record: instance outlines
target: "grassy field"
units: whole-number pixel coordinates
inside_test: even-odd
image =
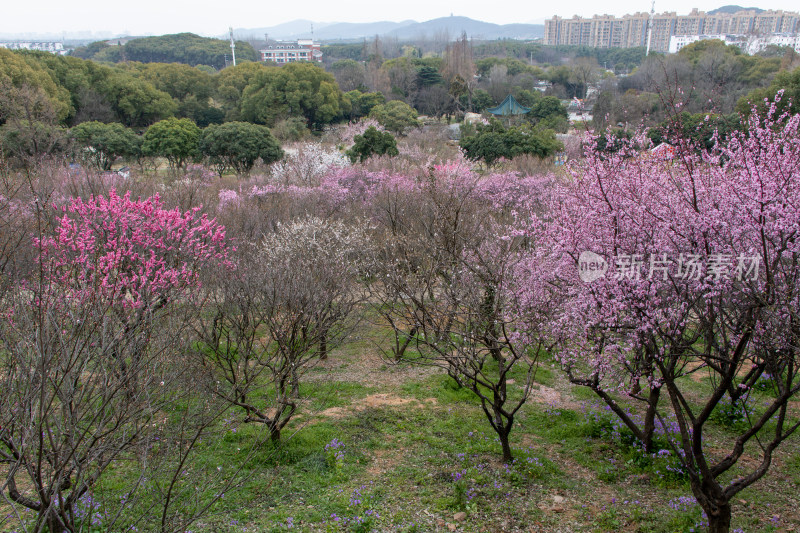
[[[677,532],[701,530],[704,519],[673,459],[644,454],[632,446],[617,421],[596,402],[592,392],[569,385],[556,367],[547,362],[538,370],[536,390],[519,417],[512,435],[516,463],[502,465],[500,447],[475,398],[437,368],[388,364],[381,356],[382,340],[376,332],[367,329],[315,369],[302,390],[307,402],[280,448],[263,450],[268,459],[251,465],[250,481],[218,502],[194,529],[220,531],[465,531],[476,532],[547,531],[628,531]],[[800,531],[799,499],[800,463],[797,438],[782,447],[766,477],[740,494],[734,506],[734,529],[745,531]],[[233,445],[257,437],[258,427],[240,425],[225,438]],[[726,423],[714,424],[709,446],[722,450],[731,434]],[[689,387],[702,393],[702,380]]]
[[[534,394],[521,412],[512,435],[515,464],[502,464],[500,446],[474,397],[437,368],[390,364],[380,356],[383,340],[378,330],[367,327],[308,374],[301,391],[305,404],[290,424],[281,445],[264,444],[241,471],[241,484],[225,493],[193,527],[191,531],[238,532],[324,531],[449,532],[565,532],[569,531],[686,532],[702,530],[703,519],[687,483],[668,457],[644,454],[631,445],[619,423],[596,402],[592,392],[569,385],[556,367],[546,360],[538,370]],[[781,447],[767,476],[740,494],[734,503],[734,528],[745,532],[800,531],[799,505],[800,459],[797,437]],[[198,446],[199,462],[223,469],[238,461],[238,455],[265,435],[262,427],[241,423],[239,414],[232,410],[218,428],[220,438]],[[731,434],[726,424],[714,424],[709,447],[722,451]],[[705,387],[701,379],[690,386],[698,393]],[[113,489],[113,478],[105,488]]]

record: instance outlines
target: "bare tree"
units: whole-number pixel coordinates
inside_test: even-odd
[[[510,445],[510,434],[517,413],[527,400],[533,383],[539,352],[545,345],[540,337],[519,334],[514,289],[514,273],[520,258],[517,241],[496,240],[493,246],[486,242],[479,248],[467,252],[457,260],[454,275],[448,282],[439,287],[436,299],[418,302],[415,312],[419,318],[420,327],[414,342],[417,349],[431,362],[446,369],[448,373],[459,385],[468,389],[480,399],[483,412],[500,440],[504,462],[511,462],[513,457]],[[518,383],[513,388],[511,376],[513,372]]]
[[[488,92],[496,102],[502,102],[505,97],[511,92],[511,86],[506,66],[501,64],[492,66],[489,73],[489,85]]]
[[[458,106],[463,95],[467,95],[468,109],[472,109],[472,94],[475,87],[475,76],[476,70],[473,58],[472,45],[465,32],[456,41],[448,45],[444,53],[444,59],[442,67],[442,76],[449,86],[449,91]]]
[[[350,59],[346,59],[333,63],[331,69],[341,90],[345,92],[362,89],[366,83],[366,78],[365,65],[357,61]]]
[[[590,85],[596,80],[599,67],[595,58],[579,57],[571,62],[570,67],[572,79],[576,86],[582,88],[581,95],[584,98]]]
[[[280,441],[282,430],[297,410],[300,399],[299,385],[303,375],[328,354],[329,350],[339,344],[352,329],[355,314],[363,297],[356,283],[360,270],[365,267],[366,234],[363,229],[312,217],[281,226],[256,248],[244,246],[239,250],[236,272],[210,271],[207,286],[213,287],[212,312],[201,320],[198,332],[203,341],[198,350],[199,361],[219,383],[212,392],[245,412],[245,422],[265,424],[274,442]]]
[[[532,384],[542,340],[536,336],[537,323],[527,310],[524,325],[529,334],[520,334],[518,327],[523,321],[515,284],[525,242],[503,237],[508,228],[494,216],[502,219],[502,210],[496,210],[495,216],[487,215],[485,201],[477,191],[479,182],[466,178],[449,182],[431,177],[419,196],[405,200],[387,195],[384,214],[388,223],[382,267],[372,286],[376,310],[392,328],[394,335],[392,355],[395,360],[442,367],[460,385],[476,395],[489,422],[499,437],[505,462],[513,460],[509,437],[516,413],[527,400]],[[413,348],[422,358],[409,358],[408,347]],[[512,372],[519,383],[514,387],[509,386]]]

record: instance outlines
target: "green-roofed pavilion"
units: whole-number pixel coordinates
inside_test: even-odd
[[[503,116],[512,116],[530,113],[531,109],[521,105],[516,100],[512,95],[508,95],[500,105],[496,107],[487,109],[487,111],[494,115]]]

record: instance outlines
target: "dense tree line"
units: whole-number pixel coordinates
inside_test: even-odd
[[[224,55],[229,49],[226,41],[202,38],[188,33],[138,39],[114,46],[99,42],[74,50],[74,57],[117,63],[120,71],[172,97],[171,105],[160,95],[150,94],[140,103],[151,102],[150,109],[137,116],[127,102],[116,105],[116,109],[101,109],[82,120],[115,120],[134,127],[170,116],[193,119],[201,127],[230,120],[245,120],[273,126],[292,115],[305,117],[312,129],[332,120],[355,119],[369,114],[371,108],[388,100],[400,99],[423,114],[436,116],[460,114],[469,111],[479,112],[498,103],[510,93],[519,97],[522,91],[534,91],[541,81],[551,79],[549,71],[530,64],[537,55],[529,53],[542,47],[510,41],[476,44],[463,35],[455,41],[438,43],[433,55],[425,43],[402,45],[389,39],[379,39],[354,45],[333,45],[325,49],[327,66],[346,97],[330,90],[329,79],[323,80],[314,73],[314,98],[296,97],[295,103],[279,102],[262,90],[245,88],[251,83],[280,85],[303,74],[299,71],[290,76],[263,70],[264,65],[252,62],[214,72],[225,66]],[[96,107],[108,99],[108,92],[94,90],[84,98]],[[237,47],[237,57],[246,61],[258,57],[250,44],[241,51]],[[125,100],[126,96],[118,86],[134,83],[128,80],[117,80],[112,100]],[[148,91],[141,86],[135,93],[143,95]],[[320,106],[320,112],[311,112],[309,106]],[[262,103],[276,104],[265,111]],[[504,57],[497,57],[502,49]]]
[[[736,109],[743,114],[748,114],[751,110],[751,105],[757,105],[762,112],[766,109],[765,101],[772,101],[780,93],[780,101],[776,105],[780,111],[784,111],[788,110],[790,103],[794,106],[795,113],[800,102],[800,64],[793,70],[783,70],[776,75],[771,84],[767,87],[756,89],[738,101]]]
[[[645,47],[625,48],[592,48],[585,46],[569,46],[563,45],[551,46],[510,39],[491,41],[471,40],[475,60],[491,58],[512,59],[520,60],[528,64],[559,66],[578,57],[587,57],[596,60],[600,64],[621,73],[632,71],[643,62],[645,55]],[[324,54],[333,62],[348,59],[365,62],[376,50],[375,42],[365,42],[359,43],[344,43],[328,44],[323,47]],[[409,54],[413,57],[422,57],[430,52],[424,42],[411,42],[401,46],[386,46],[390,43],[382,43],[378,48],[385,57],[391,58]]]
[[[38,52],[0,51],[0,82],[4,89],[0,102],[0,135],[4,151],[23,159],[64,150],[69,140],[85,139],[83,132],[68,136],[65,129],[87,122],[118,123],[140,134],[149,126],[169,118],[187,119],[200,128],[227,122],[247,122],[272,128],[284,139],[298,139],[331,123],[370,116],[396,135],[418,124],[417,115],[456,117],[495,106],[510,94],[532,111],[524,117],[530,127],[565,132],[570,124],[562,99],[585,97],[593,109],[595,127],[611,126],[632,129],[644,120],[649,126],[676,120],[679,111],[688,113],[681,124],[695,124],[703,112],[726,117],[785,90],[784,107],[797,91],[797,55],[786,51],[752,56],[717,41],[697,42],[674,55],[649,57],[631,75],[616,77],[607,63],[636,63],[639,51],[558,49],[561,64],[546,65],[537,58],[538,45],[500,41],[491,45],[471,42],[466,35],[443,45],[440,53],[423,57],[423,49],[412,45],[401,47],[398,57],[390,57],[397,43],[363,42],[358,55],[330,63],[328,71],[313,63],[296,63],[280,66],[248,61],[216,72],[212,68],[191,66],[202,54],[191,49],[214,46],[213,40],[184,35],[130,41],[125,47],[137,43],[151,55],[133,55],[117,65]],[[168,57],[157,50],[182,48],[180,57]],[[146,153],[133,149],[120,156],[129,158]],[[706,127],[700,135],[709,146],[711,131]],[[674,124],[659,131],[685,129],[686,125]],[[734,118],[726,118],[723,130],[735,122]],[[142,62],[172,59],[180,63]],[[103,159],[99,166],[108,166],[108,159]]]
[[[72,144],[78,157],[94,167],[107,170],[120,158],[131,160],[150,155],[167,157],[171,165],[178,168],[197,155],[198,136],[187,143],[196,148],[186,151],[183,142],[177,152],[146,138],[163,124],[190,124],[197,130],[226,122],[248,122],[273,128],[287,139],[297,139],[332,122],[357,119],[370,113],[375,106],[386,102],[382,94],[354,91],[347,95],[341,91],[334,77],[314,63],[295,63],[284,67],[246,62],[214,74],[186,64],[129,62],[118,65],[106,65],[94,61],[37,52],[13,52],[3,49],[0,54],[0,137],[3,152],[12,160],[23,166],[42,155],[64,152]],[[257,156],[234,154],[222,159],[217,150],[203,155],[217,157],[214,166],[246,171],[263,154],[256,149]],[[270,135],[268,128],[261,128],[260,135]],[[276,141],[270,136],[265,142],[270,145]],[[92,154],[80,151],[91,146]],[[276,159],[273,154],[262,158],[266,160]],[[246,125],[232,126],[242,130]]]
[[[172,169],[181,170],[192,159],[204,159],[221,175],[228,170],[241,174],[247,174],[259,159],[268,164],[281,159],[283,152],[267,127],[249,123],[233,122],[209,126],[201,130],[191,119],[170,117],[154,124],[141,136],[117,123],[107,124],[96,122],[81,123],[70,130],[69,135],[74,144],[74,156],[91,168],[108,171],[117,160],[137,160],[144,156],[165,158]]]
[[[634,128],[643,121],[649,126],[668,120],[674,120],[679,113],[725,115],[737,112],[748,113],[752,104],[775,95],[780,88],[792,89],[791,69],[796,67],[791,53],[785,52],[781,58],[774,55],[746,55],[737,46],[729,46],[718,40],[698,41],[683,48],[679,53],[666,56],[656,55],[649,58],[630,76],[618,78],[608,77],[597,81],[599,91],[593,111],[595,126],[603,128],[609,125],[621,125]]]
[[[486,46],[473,44],[465,34],[445,45],[439,54],[423,57],[419,47],[409,45],[400,50],[401,55],[393,57],[385,55],[386,49],[378,38],[370,44],[364,43],[360,48],[354,45],[338,45],[328,50],[332,54],[339,54],[340,59],[330,61],[329,68],[343,90],[380,94],[388,100],[401,100],[424,115],[435,116],[459,116],[467,112],[481,112],[500,103],[507,95],[512,94],[525,106],[536,105],[546,82],[563,74],[559,71],[546,70],[510,55],[506,57],[489,56],[479,57],[477,50],[484,46],[482,54],[486,54]],[[554,112],[549,127],[566,132],[566,111],[556,99],[556,109],[551,109],[552,101],[548,99],[546,107]],[[535,113],[529,116],[536,122],[544,117]],[[514,41],[501,42],[511,47]],[[559,96],[570,96],[562,90]],[[567,71],[566,78],[570,78],[571,71]],[[369,101],[371,106],[380,102]],[[369,111],[361,108],[362,114]],[[585,79],[582,87],[585,92]]]
[[[168,117],[189,118],[201,126],[234,120],[244,120],[273,126],[276,122],[293,117],[303,118],[309,127],[316,128],[335,121],[366,116],[374,105],[385,102],[384,96],[362,90],[348,96],[342,92],[334,77],[314,63],[296,63],[282,67],[251,62],[245,62],[213,74],[202,69],[179,63],[146,63],[131,61],[118,65],[106,65],[69,56],[57,56],[40,52],[13,52],[3,49],[0,53],[0,81],[14,87],[28,86],[42,92],[53,109],[57,124],[71,126],[87,121],[118,122],[126,126],[140,129]]]
[[[719,41],[706,41],[695,43],[672,55],[652,54],[646,59],[643,48],[617,49],[559,46],[552,47],[516,41],[475,42],[463,36],[436,53],[426,52],[422,42],[400,47],[377,38],[370,42],[331,46],[327,51],[326,60],[341,86],[351,90],[380,92],[388,99],[402,100],[423,114],[439,116],[481,111],[498,104],[510,93],[524,105],[531,106],[536,94],[565,99],[579,98],[594,109],[594,126],[603,128],[609,125],[633,128],[644,120],[647,125],[654,125],[668,118],[668,108],[697,113],[708,111],[725,116],[733,112],[749,112],[749,102],[771,97],[781,88],[791,89],[793,82],[788,72],[800,64],[798,56],[793,50],[775,47],[752,56]],[[550,125],[559,131],[566,131],[566,121]],[[777,72],[787,72],[776,78]],[[458,73],[452,69],[459,64]]]
[[[181,63],[193,66],[204,65],[217,69],[224,68],[231,59],[230,44],[227,40],[207,38],[190,33],[147,37],[132,40],[120,45],[111,45],[101,41],[74,50],[71,55],[84,59],[92,59],[96,61],[116,63],[126,61],[134,61],[146,63]],[[259,54],[248,42],[236,41],[237,61],[259,61]]]

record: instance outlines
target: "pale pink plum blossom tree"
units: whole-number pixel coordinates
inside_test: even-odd
[[[788,404],[800,389],[798,352],[800,333],[800,115],[777,115],[774,110],[764,119],[753,113],[743,130],[709,152],[679,151],[674,161],[650,156],[643,136],[620,142],[617,153],[588,151],[584,163],[571,167],[570,178],[555,191],[550,212],[536,221],[530,235],[546,243],[551,255],[529,259],[528,297],[537,302],[545,293],[556,294],[551,303],[559,318],[551,323],[551,332],[560,345],[557,358],[573,383],[591,388],[648,450],[654,447],[654,430],[676,424],[677,430],[665,433],[670,451],[680,460],[696,499],[708,517],[710,532],[729,531],[733,497],[766,475],[776,448],[800,427]],[[725,406],[738,408],[742,418],[729,442],[711,447],[705,438],[714,414]],[[699,377],[705,385],[701,396],[690,390],[691,376]],[[633,415],[625,409],[630,402],[641,407]],[[761,395],[753,387],[769,388],[773,394]],[[753,460],[741,462],[746,447]]]

